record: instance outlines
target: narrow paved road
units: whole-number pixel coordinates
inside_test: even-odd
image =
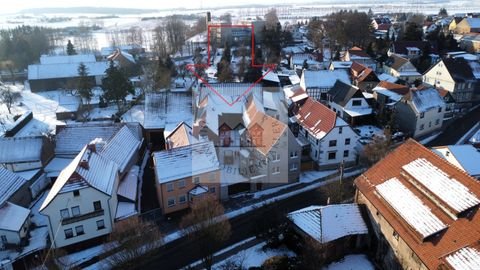
[[[474,125],[480,121],[480,106],[474,110],[470,112],[462,118],[456,120],[447,127],[441,135],[427,144],[426,146],[429,147],[448,145],[454,144],[466,134]]]
[[[316,204],[325,205],[327,200],[326,196],[320,189],[316,189],[299,194],[275,203],[270,207],[257,209],[248,213],[230,220],[232,233],[230,237],[219,250],[220,250],[255,235],[256,220],[260,219],[273,221],[277,219],[272,216],[279,214],[278,211],[284,214],[305,207]],[[140,259],[137,269],[178,269],[194,262],[200,259],[199,251],[196,244],[190,239],[184,237],[175,241],[171,242],[167,244],[157,251],[154,257],[148,261],[143,258]]]

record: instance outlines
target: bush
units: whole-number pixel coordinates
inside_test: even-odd
[[[275,256],[266,260],[262,265],[262,269],[265,270],[288,270],[289,268],[289,258],[286,256]]]

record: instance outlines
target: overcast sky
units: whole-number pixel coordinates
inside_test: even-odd
[[[20,10],[28,8],[51,7],[61,7],[84,6],[109,7],[136,8],[161,9],[176,8],[182,7],[183,8],[191,8],[212,7],[225,5],[248,4],[271,4],[285,2],[281,0],[227,0],[229,1],[221,0],[180,0],[178,1],[164,0],[88,0],[74,1],[76,0],[18,0],[12,1],[4,0],[5,2],[2,6],[2,13],[7,13],[16,12]],[[292,0],[287,2],[306,2],[304,1]]]

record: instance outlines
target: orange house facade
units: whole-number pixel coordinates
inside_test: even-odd
[[[212,196],[218,200],[220,196],[220,168],[214,146],[212,142],[202,142],[153,153],[153,158],[156,182],[156,188],[158,200],[163,214],[169,214],[189,208],[198,201],[208,196]]]

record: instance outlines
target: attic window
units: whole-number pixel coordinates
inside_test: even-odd
[[[79,192],[79,190],[74,190],[73,193],[74,196],[76,197],[80,195]]]

